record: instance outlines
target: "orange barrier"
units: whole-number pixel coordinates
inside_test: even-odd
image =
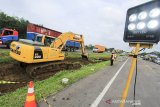
[[[34,86],[33,81],[30,81],[28,85],[28,91],[26,99],[25,106],[23,107],[37,107],[36,101],[34,93]]]

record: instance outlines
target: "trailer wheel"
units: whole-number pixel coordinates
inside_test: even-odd
[[[73,52],[76,50],[74,48],[70,48],[72,49],[72,53]]]
[[[70,49],[70,52],[72,52],[72,48],[68,48]]]
[[[69,52],[70,50],[70,48],[68,46],[66,50]]]
[[[9,42],[6,44],[8,49],[9,47],[10,49],[11,42]]]

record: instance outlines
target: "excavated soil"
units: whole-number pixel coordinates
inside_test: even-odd
[[[27,82],[31,80],[37,80],[35,81],[42,80],[43,80],[49,77],[54,75],[55,73],[59,72],[59,70],[51,72],[44,72],[46,73],[42,75],[38,75],[38,78],[32,78],[26,73],[24,68],[20,67],[20,64],[17,62],[12,62],[10,63],[4,64],[0,64],[0,81],[3,80],[1,81],[6,81],[23,82]],[[20,84],[0,84],[0,95],[2,95],[8,92],[10,92],[14,91],[18,88],[25,86],[26,86],[26,83],[22,83]],[[100,61],[88,61],[80,59],[66,59],[65,61],[66,65],[68,63],[73,63],[73,67],[69,68],[70,69],[78,69],[82,66],[80,65],[86,65],[92,63],[96,63]]]

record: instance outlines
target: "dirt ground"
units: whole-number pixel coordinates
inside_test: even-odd
[[[38,75],[36,78],[32,78],[25,72],[25,68],[22,68],[18,62],[14,61],[14,62],[2,64],[0,64],[0,80],[6,81],[23,82],[27,82],[31,80],[37,81],[46,79],[47,78],[54,75],[55,73],[61,71],[59,70],[58,70],[50,72],[46,72],[42,75]],[[86,65],[92,63],[96,63],[100,61],[94,61],[88,60],[90,61],[83,60],[80,58],[78,59],[76,58],[72,59],[66,59],[66,60],[62,62],[65,63],[63,62],[67,63],[65,64],[72,63],[73,68],[72,66],[70,69],[79,69],[82,65]],[[23,84],[24,83],[20,84],[0,84],[0,95],[3,95],[5,93],[14,91],[18,88],[25,86],[27,84]]]

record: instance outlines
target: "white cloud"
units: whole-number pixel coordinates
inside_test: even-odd
[[[127,9],[136,5],[149,1],[150,0],[22,0],[15,0],[12,4],[10,0],[2,0],[0,6],[2,11],[6,12],[7,14],[16,16],[23,17],[31,22],[38,24],[42,24],[47,27],[52,28],[52,29],[64,32],[67,31],[72,31],[72,32],[84,34],[86,44],[101,44],[106,46],[107,47],[112,47],[129,50],[128,44],[123,42],[123,37],[125,18],[126,13]]]

